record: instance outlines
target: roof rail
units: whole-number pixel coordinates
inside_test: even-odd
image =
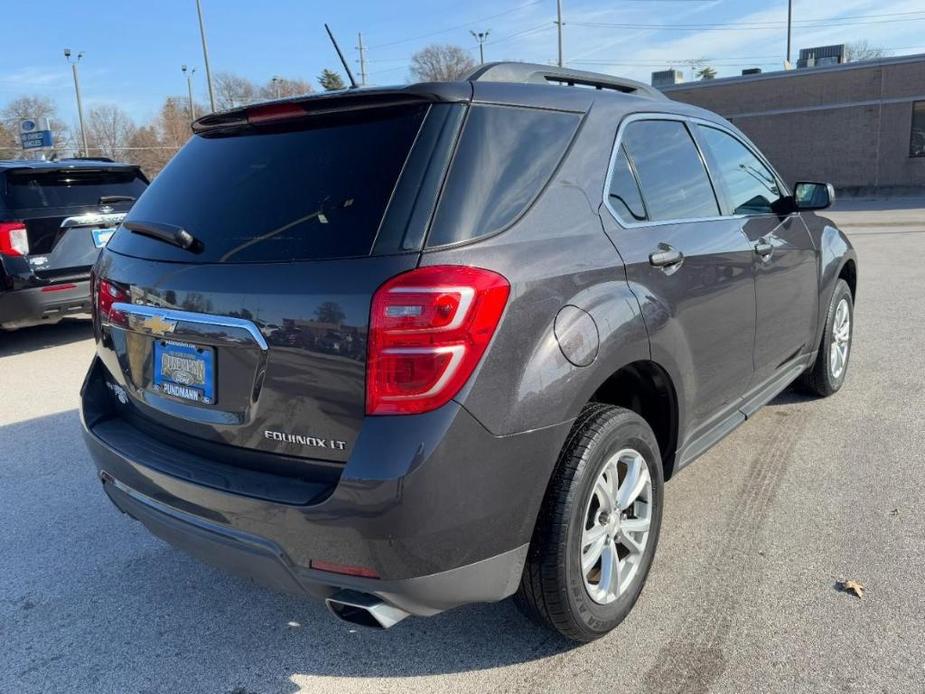
[[[572,86],[576,85],[590,87],[600,90],[612,90],[634,95],[657,99],[666,99],[665,95],[657,89],[643,83],[628,79],[599,73],[545,65],[517,62],[495,62],[481,65],[463,79],[471,81],[521,83],[558,83]]]
[[[102,156],[90,157],[92,156],[75,156],[73,157],[69,157],[62,159],[57,160],[60,161],[99,161],[106,162],[115,163],[113,159],[108,157]]]

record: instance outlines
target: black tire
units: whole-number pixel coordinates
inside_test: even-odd
[[[798,384],[807,392],[822,397],[827,397],[837,392],[843,385],[851,357],[854,322],[853,317],[853,300],[849,286],[844,280],[838,279],[827,313],[822,337],[816,359],[812,367],[802,374]],[[847,303],[849,320],[847,356],[837,377],[833,372],[832,345],[834,338],[834,326],[837,308],[843,300]]]
[[[657,442],[651,428],[638,414],[625,409],[593,402],[585,407],[575,423],[561,454],[544,500],[515,602],[524,613],[536,622],[551,627],[565,637],[574,641],[587,642],[600,638],[620,624],[633,607],[645,582],[656,548],[660,527],[663,497],[663,470]],[[643,456],[652,483],[649,533],[635,576],[622,594],[608,605],[594,601],[586,588],[580,565],[581,544],[588,506],[596,481],[613,454],[625,448],[632,448]]]

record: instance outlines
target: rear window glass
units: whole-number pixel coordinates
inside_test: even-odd
[[[717,216],[719,211],[715,195],[703,164],[692,138],[682,122],[669,120],[635,121],[626,126],[622,143],[635,166],[648,215],[651,220],[691,219]]]
[[[618,215],[621,220],[629,222],[641,221],[646,219],[646,213],[635,176],[630,167],[625,151],[621,145],[619,149],[613,166],[608,194],[610,206]]]
[[[264,128],[233,134],[206,134],[194,136],[164,169],[129,214],[128,220],[163,223],[184,228],[203,244],[198,255],[120,228],[108,245],[113,251],[147,258],[188,262],[266,262],[338,258],[369,255],[397,180],[427,110],[427,104],[312,117],[300,129]]]
[[[72,170],[68,171],[49,171],[9,172],[3,187],[6,206],[12,209],[35,209],[65,207],[96,206],[102,196],[122,195],[137,198],[144,192],[147,184],[137,171],[89,171]]]
[[[502,230],[516,220],[529,206],[549,180],[571,141],[580,121],[578,114],[499,106],[472,106],[460,142],[428,240],[429,247],[468,240]]]

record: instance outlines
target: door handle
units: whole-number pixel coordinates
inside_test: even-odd
[[[754,246],[754,252],[766,260],[770,255],[771,256],[774,250],[774,246],[765,239],[760,239]]]
[[[684,257],[682,252],[666,244],[659,244],[658,249],[649,254],[649,261],[651,265],[655,267],[666,268],[680,264],[683,261]]]

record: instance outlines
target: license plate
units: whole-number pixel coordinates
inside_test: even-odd
[[[153,387],[155,391],[174,397],[204,404],[215,404],[215,357],[213,348],[173,341],[157,340],[154,345]]]
[[[115,232],[115,228],[98,228],[90,230],[94,244],[98,249],[106,245]]]

